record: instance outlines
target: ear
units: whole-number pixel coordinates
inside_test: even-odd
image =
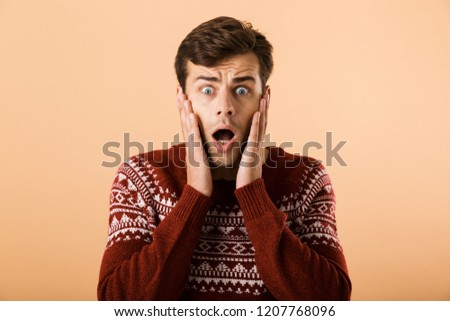
[[[270,86],[266,85],[265,87],[265,91],[264,95],[268,102],[270,101],[270,98],[271,90]]]
[[[176,90],[176,94],[178,95],[183,92],[183,91],[181,86],[178,82]]]

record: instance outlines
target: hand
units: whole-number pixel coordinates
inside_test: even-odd
[[[265,156],[264,149],[262,145],[267,125],[267,112],[269,105],[269,97],[267,93],[260,101],[260,106],[258,111],[253,115],[251,127],[247,143],[242,156],[237,174],[236,183],[236,188],[239,188],[252,182],[262,177],[262,166],[265,160]]]
[[[203,144],[200,133],[199,124],[197,116],[194,114],[191,103],[183,93],[181,87],[177,87],[177,98],[178,108],[180,113],[182,132],[187,145],[186,160],[187,183],[201,193],[209,197],[211,196],[213,187],[211,171],[209,165],[206,153],[203,148]]]

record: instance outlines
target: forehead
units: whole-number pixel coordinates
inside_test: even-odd
[[[194,80],[199,76],[206,76],[215,77],[222,81],[225,78],[230,78],[246,76],[253,76],[259,82],[259,62],[257,56],[253,53],[245,53],[247,54],[236,55],[225,59],[221,61],[215,66],[209,67],[194,64],[190,61],[187,62],[188,77],[186,78]]]

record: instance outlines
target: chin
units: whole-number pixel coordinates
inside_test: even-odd
[[[210,143],[206,145],[205,151],[208,156],[208,160],[212,168],[220,168],[218,167],[227,168],[233,168],[235,164],[239,164],[240,158],[241,160],[241,156],[240,147],[232,146],[228,151],[224,152],[224,151],[221,152],[216,149],[213,144]]]
[[[230,155],[226,154],[222,156],[209,156],[209,160],[211,167],[216,168],[222,167],[223,168],[234,168],[236,163],[237,164],[238,164],[240,160],[240,155]]]

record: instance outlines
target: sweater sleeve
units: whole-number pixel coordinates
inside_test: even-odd
[[[188,280],[190,260],[198,239],[205,216],[211,204],[211,200],[190,186],[186,184],[177,203],[162,221],[157,210],[143,201],[143,192],[130,173],[130,166],[126,163],[119,168],[112,187],[110,198],[109,234],[107,247],[103,255],[97,292],[98,300],[174,300],[179,298]]]
[[[301,222],[295,234],[286,225],[286,214],[276,208],[266,191],[262,178],[238,189],[235,193],[243,212],[246,227],[255,250],[255,255],[258,271],[266,286],[277,300],[349,300],[351,292],[351,283],[349,278],[345,259],[337,237],[334,210],[335,199],[329,180],[318,180],[313,190],[317,190],[311,201],[300,216]]]

